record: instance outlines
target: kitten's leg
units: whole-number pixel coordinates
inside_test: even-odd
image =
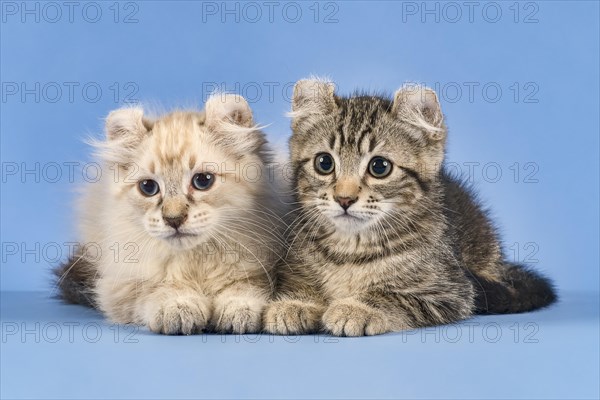
[[[299,273],[295,274],[288,273],[283,275],[280,284],[278,297],[267,307],[263,320],[265,331],[274,334],[290,335],[314,333],[321,330],[321,318],[325,309],[325,302],[322,296],[315,286],[310,284],[310,280],[305,276]]]
[[[161,284],[139,281],[116,281],[104,278],[98,281],[97,292],[97,297],[100,309],[113,321],[119,323],[131,323],[144,325],[154,332],[168,334],[190,334],[200,332],[206,325],[210,317],[212,305],[207,297],[194,288],[169,283]]]
[[[211,322],[211,327],[218,332],[243,334],[244,333],[255,333],[261,331],[262,327],[261,319],[264,308],[268,300],[268,291],[252,285],[248,283],[239,283],[226,289],[217,295],[214,301],[214,311]]]
[[[265,331],[274,334],[291,335],[313,333],[319,331],[321,327],[321,317],[325,308],[322,301],[317,300],[298,295],[292,296],[273,301],[267,308],[263,319]]]
[[[280,266],[277,296],[267,307],[263,318],[264,330],[272,334],[291,335],[314,333],[321,330],[321,318],[325,309],[325,301],[320,288],[307,270],[296,261],[294,257],[289,257],[289,265]]]
[[[466,285],[464,292],[440,291],[429,291],[402,293],[388,292],[377,290],[363,294],[354,298],[341,299],[333,301],[323,316],[323,323],[326,330],[335,335],[342,336],[353,336],[374,335],[394,331],[398,331],[454,322],[470,317],[474,311],[474,305],[472,288]]]
[[[393,330],[391,320],[385,311],[371,306],[366,302],[356,298],[346,298],[332,301],[323,316],[323,324],[325,329],[330,333],[337,336],[356,336],[375,335],[385,333]]]
[[[156,288],[141,299],[137,306],[138,318],[154,332],[166,334],[188,334],[200,333],[207,325],[212,313],[212,305],[209,298],[194,288],[173,286],[167,285]]]

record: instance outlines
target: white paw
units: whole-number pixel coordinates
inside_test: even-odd
[[[154,332],[171,335],[178,334],[182,334],[189,335],[195,333],[199,333],[205,328],[210,317],[210,305],[205,297],[192,295],[180,296],[176,296],[166,299],[162,298],[157,301],[149,303],[146,308],[147,320],[147,324],[150,330]]]
[[[354,300],[347,300],[333,302],[324,314],[322,319],[325,329],[335,336],[354,336],[377,335],[390,331],[388,320],[383,312],[367,305]]]
[[[258,333],[262,328],[261,320],[263,310],[265,305],[265,301],[261,299],[249,297],[226,297],[215,300],[215,308],[211,324],[215,331],[225,333],[235,333],[239,334],[248,333]]]
[[[312,303],[308,303],[297,300],[280,300],[270,304],[265,312],[264,321],[264,330],[273,334],[289,335],[313,333],[319,330],[321,316],[323,311],[321,307]]]

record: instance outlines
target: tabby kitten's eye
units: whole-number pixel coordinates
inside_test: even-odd
[[[369,164],[368,172],[374,177],[379,179],[387,177],[391,173],[392,167],[392,163],[388,160],[379,156],[375,156],[377,157],[372,158]]]
[[[151,197],[155,195],[159,192],[159,186],[157,182],[153,180],[147,179],[138,182],[138,187],[140,191],[144,196]]]
[[[316,156],[315,161],[315,168],[319,174],[327,175],[333,172],[335,167],[334,161],[331,155],[327,153],[321,153]]]
[[[192,179],[192,184],[195,189],[200,190],[206,190],[211,187],[214,182],[214,175],[209,173],[199,173],[194,175]]]

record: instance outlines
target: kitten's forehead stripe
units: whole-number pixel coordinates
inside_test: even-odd
[[[188,166],[191,171],[195,166],[196,164],[196,156],[193,154],[191,154],[189,159]]]
[[[376,128],[383,115],[386,114],[391,106],[391,103],[375,97],[363,96],[349,99],[340,99],[338,103],[340,107],[337,119],[337,132],[330,132],[329,145],[333,148],[336,143],[336,136],[339,136],[339,146],[335,149],[338,151],[348,145],[355,146],[359,155],[364,154],[365,147],[364,144],[368,139],[369,151],[373,150],[377,143],[377,137]]]
[[[357,141],[357,149],[360,153],[363,147],[363,142],[366,138],[368,134],[371,134],[373,129],[375,125],[378,114],[378,110],[375,108],[373,108],[367,120],[367,117],[361,130],[358,134],[359,137]]]
[[[373,151],[375,148],[377,143],[375,137],[371,137],[370,139],[369,137],[369,152],[373,152]]]
[[[330,134],[329,141],[329,149],[333,151],[334,149],[335,151],[335,146],[337,138],[337,136],[335,132],[331,132]]]
[[[348,138],[347,143],[350,147],[357,143],[357,147],[360,152],[360,143],[364,134],[368,133],[370,124],[369,123],[373,117],[375,110],[374,108],[370,108],[362,109],[353,107],[355,103],[351,102],[348,104],[351,106],[348,115],[346,127],[346,134]]]
[[[337,130],[340,137],[340,139],[339,144],[340,148],[344,146],[346,141],[345,134],[344,136],[346,118],[347,114],[347,109],[346,107],[342,107],[338,117],[338,128]]]

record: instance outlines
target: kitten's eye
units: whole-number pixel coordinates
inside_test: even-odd
[[[200,190],[206,190],[211,187],[214,182],[214,175],[209,173],[199,173],[194,175],[192,179],[192,184],[195,189]]]
[[[138,187],[140,191],[144,196],[151,197],[155,195],[159,192],[159,186],[157,182],[156,181],[147,179],[148,180],[143,180],[138,182]]]
[[[377,157],[372,158],[369,164],[368,172],[374,177],[379,179],[387,177],[391,173],[392,167],[392,163],[388,160],[379,156],[375,156]]]
[[[316,156],[315,161],[315,168],[318,173],[325,175],[329,174],[334,171],[335,167],[334,161],[331,155],[327,153],[321,153]]]

